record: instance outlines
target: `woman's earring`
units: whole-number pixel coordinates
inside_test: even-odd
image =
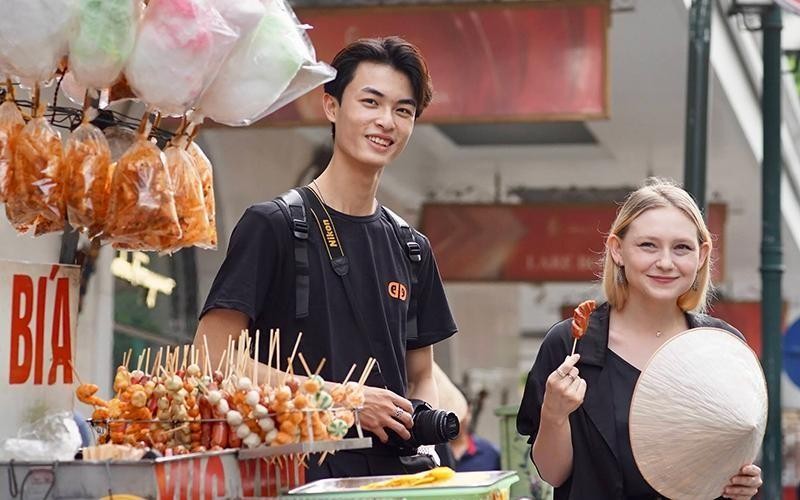
[[[627,280],[625,274],[625,270],[624,266],[620,265],[617,265],[616,274],[616,281],[618,285],[622,285],[623,286],[627,284]]]

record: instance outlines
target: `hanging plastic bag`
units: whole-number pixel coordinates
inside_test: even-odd
[[[142,7],[141,0],[78,0],[78,16],[77,29],[69,42],[69,69],[76,82],[83,87],[103,89],[112,85],[120,75],[133,49]]]
[[[212,7],[216,9],[229,26],[238,34],[240,40],[246,37],[256,28],[266,12],[266,8],[261,0],[239,0],[235,1],[227,0],[209,0]]]
[[[236,33],[206,0],[150,0],[141,23],[136,43],[125,70],[125,75],[133,92],[151,108],[156,108],[164,114],[178,116],[182,115],[195,104],[200,96],[213,79],[238,38]]]
[[[3,0],[0,10],[0,60],[4,61],[8,72],[22,79],[29,85],[50,80],[62,59],[68,52],[68,43],[76,24],[76,7],[75,0]]]
[[[73,131],[66,144],[64,158],[68,189],[66,195],[67,216],[70,223],[75,229],[87,231],[90,237],[96,236],[101,232],[107,216],[111,181],[114,166],[111,160],[111,152],[108,142],[101,129],[85,121]]]
[[[187,150],[194,166],[201,181],[205,206],[205,212],[208,219],[208,235],[206,239],[208,243],[208,248],[215,249],[217,244],[217,234],[215,218],[215,198],[213,184],[213,177],[212,164],[200,147],[195,142],[191,142]]]
[[[170,247],[170,243],[180,238],[181,231],[177,216],[173,189],[168,170],[165,165],[163,153],[152,143],[144,138],[139,138],[119,160],[115,169],[113,177],[106,234],[115,248],[148,251],[161,251]]]
[[[63,152],[60,135],[50,124],[46,118],[40,116],[31,119],[19,133],[14,141],[13,160],[13,176],[6,203],[6,211],[10,222],[20,232],[26,232],[34,225],[36,235],[63,230],[65,221]]]
[[[246,126],[258,120],[276,109],[275,102],[281,101],[283,105],[335,77],[335,70],[324,63],[316,62],[313,46],[305,33],[305,27],[300,25],[290,7],[283,0],[271,0],[266,3],[266,13],[256,29],[249,36],[238,43],[198,105],[197,113],[220,123],[235,126]],[[299,73],[306,76],[295,82]]]
[[[209,232],[208,218],[206,214],[206,207],[203,195],[203,187],[191,157],[182,147],[170,146],[165,149],[166,164],[174,187],[176,209],[181,230],[181,236],[168,251],[174,251],[182,248],[196,245],[205,248],[212,247],[208,240]]]
[[[16,104],[12,100],[7,100],[0,105],[0,203],[5,203],[10,189],[13,173],[13,153],[14,141],[25,125],[23,117]]]

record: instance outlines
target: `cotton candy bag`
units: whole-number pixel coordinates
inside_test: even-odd
[[[61,60],[68,53],[68,42],[75,28],[76,16],[76,7],[75,0],[3,0],[0,18],[0,59],[6,67],[7,72],[22,79],[26,84],[32,85],[37,82],[47,81],[51,79]]]
[[[220,123],[235,126],[246,126],[265,116],[279,98],[288,92],[296,98],[318,85],[335,77],[335,71],[323,63],[316,63],[313,47],[304,32],[305,28],[299,24],[290,7],[283,0],[266,0],[266,13],[254,31],[246,38],[238,42],[214,81],[205,93],[197,107],[197,113]],[[316,68],[316,78],[304,80],[301,86],[289,87],[302,68]]]
[[[124,71],[127,80],[136,95],[150,107],[158,109],[162,114],[180,116],[193,106],[213,79],[238,38],[237,34],[207,0],[151,0],[140,25],[137,39],[133,51]]]
[[[120,75],[133,49],[142,7],[141,0],[78,0],[78,16],[77,29],[69,42],[69,66],[76,82],[83,87],[102,89],[109,87]]]

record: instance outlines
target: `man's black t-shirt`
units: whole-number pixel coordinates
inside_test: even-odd
[[[232,234],[226,258],[216,277],[201,315],[214,308],[232,309],[245,313],[250,319],[251,332],[260,329],[262,333],[260,361],[267,362],[268,343],[263,340],[271,328],[281,328],[282,371],[300,330],[303,334],[299,349],[312,368],[324,357],[328,360],[321,374],[328,381],[342,381],[355,362],[358,366],[352,378],[357,379],[370,355],[379,361],[366,384],[384,388],[405,396],[407,386],[405,359],[406,350],[428,346],[453,335],[457,330],[448,305],[441,280],[429,242],[421,233],[414,232],[421,249],[417,286],[412,287],[410,262],[385,212],[379,208],[373,215],[360,217],[347,215],[326,207],[331,216],[343,250],[350,263],[349,279],[368,332],[361,332],[350,306],[341,278],[333,271],[324,242],[310,209],[306,207],[309,230],[308,244],[310,273],[309,317],[299,320],[295,319],[295,280],[294,243],[287,219],[274,200],[252,206],[243,215]],[[417,338],[407,338],[406,315],[411,294],[416,296],[418,333]],[[305,373],[299,362],[295,362],[294,373]]]

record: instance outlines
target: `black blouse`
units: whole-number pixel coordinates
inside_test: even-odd
[[[617,446],[623,482],[623,488],[625,497],[632,500],[651,500],[658,497],[658,493],[645,481],[636,464],[632,452],[629,431],[629,414],[632,397],[635,386],[641,372],[627,361],[609,348],[608,353],[608,365],[611,370],[611,384],[617,435]]]
[[[630,448],[628,436],[619,436],[621,428],[627,431],[627,425],[617,421],[614,402],[615,395],[614,382],[616,378],[608,348],[609,304],[603,303],[591,315],[586,333],[577,344],[577,351],[581,356],[577,366],[587,386],[583,404],[569,416],[573,454],[573,464],[571,474],[564,483],[555,489],[554,500],[627,499],[626,486],[630,481],[624,470],[628,468],[622,448]],[[517,419],[517,428],[520,434],[530,436],[529,443],[533,443],[538,432],[546,380],[571,352],[573,341],[571,334],[571,319],[555,324],[546,335],[527,380]],[[742,334],[724,321],[706,315],[687,313],[686,317],[689,328],[706,327],[722,328],[743,339]],[[635,467],[631,457],[627,461],[630,467]],[[628,446],[619,446],[623,441]]]

